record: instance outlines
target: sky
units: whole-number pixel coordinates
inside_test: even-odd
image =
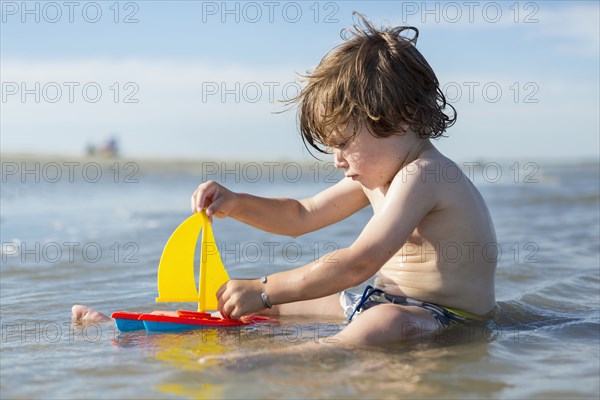
[[[2,153],[39,153],[82,155],[87,145],[98,145],[111,136],[117,137],[124,157],[292,160],[310,159],[298,134],[295,111],[287,111],[281,100],[294,96],[301,87],[298,76],[314,69],[327,52],[342,42],[339,31],[353,24],[352,11],[364,13],[376,26],[414,25],[420,31],[417,47],[436,72],[443,92],[458,111],[457,123],[435,145],[455,160],[598,160],[600,144],[600,86],[599,82],[600,12],[598,1],[496,1],[434,2],[412,1],[250,1],[112,1],[2,1],[0,33],[0,141]]]

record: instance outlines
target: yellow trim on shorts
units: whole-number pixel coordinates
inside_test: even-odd
[[[460,310],[448,307],[441,307],[448,311],[459,316],[470,319],[479,320],[483,320],[484,318],[478,315],[470,313]]]

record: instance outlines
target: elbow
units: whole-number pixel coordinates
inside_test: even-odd
[[[362,273],[357,272],[349,274],[349,278],[346,286],[349,287],[356,287],[360,285],[371,277],[372,275],[366,276],[368,275],[366,275]]]
[[[271,233],[272,233],[285,236],[290,237],[294,239],[298,238],[298,237],[303,235],[308,232],[301,229],[297,226],[291,226],[289,227],[284,228],[286,229],[281,229],[269,231]]]
[[[302,233],[296,232],[290,232],[292,233],[288,233],[284,235],[287,236],[293,239],[295,239],[302,235]]]
[[[306,231],[302,230],[300,226],[291,226],[283,232],[280,233],[284,235],[295,239],[307,233]]]

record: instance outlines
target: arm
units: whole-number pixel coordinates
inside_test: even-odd
[[[359,284],[373,275],[401,248],[420,222],[437,205],[435,183],[421,179],[421,174],[406,174],[404,168],[396,176],[389,188],[382,206],[369,222],[357,239],[350,247],[339,250],[305,266],[292,270],[271,275],[265,285],[257,280],[232,280],[221,287],[217,294],[219,301],[219,309],[224,315],[236,318],[264,308],[260,295],[263,290],[267,293],[272,304],[280,304],[323,297]]]
[[[216,215],[219,219],[228,216],[262,230],[278,234],[297,236],[313,231],[332,224],[350,216],[367,205],[368,201],[360,185],[348,179],[344,179],[337,184],[310,198],[302,200],[283,198],[279,199],[265,198],[242,193],[234,193],[215,182],[211,181],[201,184],[192,197],[192,210],[196,211],[205,207],[209,216]]]

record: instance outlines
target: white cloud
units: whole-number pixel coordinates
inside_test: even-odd
[[[600,2],[496,2],[492,1],[482,2],[437,2],[402,2],[399,13],[394,18],[382,20],[382,25],[408,25],[423,26],[429,29],[449,30],[464,29],[480,31],[501,30],[510,29],[533,39],[543,39],[562,54],[598,59],[600,46]]]
[[[27,95],[24,104],[19,95],[9,96],[2,106],[2,151],[81,152],[88,141],[98,142],[114,132],[118,133],[125,153],[132,155],[207,157],[227,157],[300,158],[302,148],[294,121],[295,113],[275,114],[283,106],[269,101],[269,91],[273,89],[275,97],[282,97],[281,88],[295,79],[293,68],[259,68],[236,65],[211,65],[200,61],[160,62],[139,59],[120,62],[105,60],[82,60],[58,61],[36,64],[16,61],[2,62],[3,82],[26,82],[29,89],[37,81],[41,87],[49,82],[78,82],[73,103],[68,102],[67,93],[55,104],[46,101],[34,102],[32,95]],[[455,82],[461,89],[461,99],[454,98],[459,114],[459,123],[449,131],[450,137],[439,142],[442,149],[449,149],[452,156],[465,159],[519,155],[555,157],[598,154],[598,83],[585,82],[575,77],[537,76],[533,87],[522,81],[515,83],[511,76],[498,76],[495,72],[493,79],[487,76],[445,75],[443,82]],[[103,96],[96,104],[83,100],[81,89],[86,82],[95,82],[103,89]],[[135,83],[140,90],[132,96],[139,103],[123,103],[124,95],[134,93],[123,86],[128,82]],[[244,85],[249,85],[247,95],[255,88],[262,90],[262,98],[256,102],[248,101],[243,92]],[[202,98],[205,83],[214,83],[220,93]],[[114,102],[114,82],[119,82],[120,102]],[[231,91],[221,101],[222,88]],[[502,96],[494,102],[498,87]],[[572,140],[576,131],[578,140]]]
[[[148,60],[132,60],[121,62],[106,60],[72,60],[37,63],[14,61],[2,62],[3,96],[2,141],[3,151],[30,149],[38,150],[79,152],[90,141],[99,141],[113,132],[120,133],[125,149],[131,152],[191,152],[194,145],[206,152],[208,147],[225,154],[223,139],[227,135],[237,138],[241,146],[230,151],[235,154],[252,149],[260,150],[260,144],[269,141],[275,146],[275,152],[287,153],[290,142],[295,143],[295,127],[289,118],[271,114],[284,108],[274,100],[293,95],[298,88],[292,68],[282,69],[248,68],[234,65],[222,66],[198,62],[159,62]],[[269,137],[269,132],[275,128],[284,129],[287,122],[288,140]],[[22,96],[24,90],[36,92]]]
[[[589,58],[598,59],[600,51],[600,4],[596,2],[587,2],[589,3],[571,5],[567,7],[553,8],[543,9],[540,17],[542,23],[537,31],[538,35],[548,38],[555,42],[558,49],[565,54]]]

